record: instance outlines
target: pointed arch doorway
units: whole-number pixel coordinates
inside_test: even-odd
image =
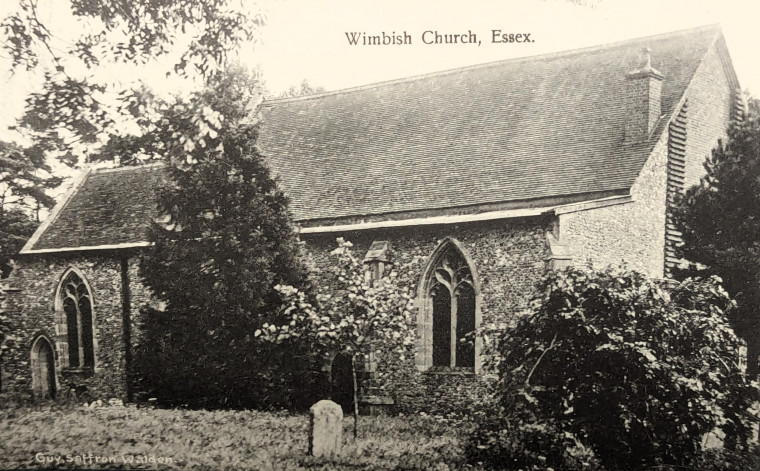
[[[33,392],[36,399],[51,399],[55,398],[56,390],[56,382],[54,352],[52,345],[48,339],[44,336],[39,336],[33,343],[31,351],[31,364],[32,372]]]

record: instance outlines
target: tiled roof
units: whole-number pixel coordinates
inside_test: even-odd
[[[650,141],[636,146],[623,146],[624,108],[621,97],[626,73],[639,66],[639,50],[646,45],[652,49],[652,66],[663,74],[662,112],[668,119],[686,90],[702,58],[720,34],[718,27],[705,27],[588,49],[510,60],[302,98],[268,101],[264,105],[260,146],[290,196],[294,219],[308,225],[323,220],[346,220],[382,215],[399,218],[420,211],[443,210],[457,214],[500,203],[532,204],[558,197],[592,198],[630,189],[667,120],[662,122]],[[22,253],[145,244],[148,224],[155,211],[154,189],[161,173],[155,166],[91,171],[28,242]]]
[[[88,247],[119,246],[144,243],[147,239],[147,231],[150,221],[155,215],[155,195],[154,190],[158,184],[160,176],[156,166],[146,166],[95,170],[86,175],[81,182],[76,183],[63,205],[49,216],[50,221],[44,223],[22,251]]]
[[[647,46],[652,49],[652,66],[663,73],[662,112],[669,117],[720,29],[714,26],[622,42],[601,47],[510,60],[309,97],[265,102],[261,146],[292,198],[291,210],[297,220],[327,219],[477,205],[630,188],[652,147],[622,148],[625,113],[622,98],[625,74],[640,66],[640,48]]]

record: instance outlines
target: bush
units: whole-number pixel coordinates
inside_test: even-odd
[[[593,471],[603,469],[593,452],[579,441],[572,433],[562,432],[556,422],[535,416],[534,409],[515,395],[510,407],[500,406],[494,411],[493,404],[483,403],[476,415],[477,427],[466,448],[466,455],[470,463],[486,466],[493,469],[518,469],[536,471],[549,469],[571,471]]]
[[[705,456],[702,444],[703,435],[719,427],[727,434],[729,443],[741,454],[751,434],[750,426],[758,419],[753,403],[759,399],[756,384],[746,381],[739,367],[739,340],[727,322],[727,313],[734,305],[716,279],[690,280],[668,286],[620,268],[597,272],[575,268],[549,274],[540,287],[541,296],[532,302],[530,312],[516,320],[515,325],[497,335],[492,363],[500,378],[494,397],[499,409],[492,419],[482,421],[469,449],[472,460],[491,462],[515,462],[526,468],[585,469],[597,463],[608,469],[645,469],[655,466],[695,466]]]
[[[745,449],[738,451],[723,449],[713,449],[705,451],[700,457],[695,467],[701,471],[735,471],[739,470],[748,471],[756,471],[760,470],[760,450],[757,445],[753,445]]]

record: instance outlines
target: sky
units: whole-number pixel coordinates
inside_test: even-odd
[[[286,0],[270,2],[268,6],[268,27],[262,32],[262,44],[250,53],[250,58],[257,57],[269,86],[276,90],[306,79],[313,85],[332,90],[509,58],[578,48],[715,23],[721,24],[742,87],[760,91],[760,63],[757,52],[760,42],[756,33],[760,6],[749,0],[609,0],[589,1],[582,5],[562,0],[478,1],[403,1]],[[412,38],[412,45],[367,46],[350,45],[345,33],[389,34],[408,32]],[[480,46],[424,44],[421,37],[426,30],[444,33],[475,33],[481,42]],[[503,33],[529,33],[532,43],[492,43],[492,30],[499,30]]]
[[[240,0],[250,10],[262,10],[268,19],[256,44],[245,44],[238,53],[241,61],[262,71],[267,89],[274,95],[306,79],[312,86],[334,90],[504,59],[584,47],[720,22],[742,87],[760,94],[760,63],[757,59],[758,39],[755,28],[760,8],[750,0],[579,0],[580,4],[565,0],[472,0],[468,2],[445,0],[266,0],[255,3],[249,0]],[[0,97],[0,139],[14,139],[14,134],[6,129],[22,113],[25,95],[40,84],[39,78],[25,73],[9,74],[0,56],[0,82],[4,83]],[[159,92],[177,92],[183,85],[164,79],[165,62],[136,69],[106,68],[95,72],[122,84],[141,77]],[[79,32],[79,26],[66,14],[67,2],[60,0],[40,0],[45,15],[63,40]],[[411,44],[376,46],[351,45],[346,34],[380,35],[384,32],[388,35],[409,35]],[[423,44],[423,33],[426,40],[435,34],[475,34],[481,44]],[[493,43],[493,30],[506,34],[529,34],[530,43]],[[4,0],[0,5],[0,15],[4,16],[15,2]]]

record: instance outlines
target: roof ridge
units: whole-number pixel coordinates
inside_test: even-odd
[[[264,100],[261,105],[265,107],[269,105],[299,101],[304,101],[342,94],[349,93],[414,81],[426,78],[448,75],[460,72],[488,68],[510,63],[516,63],[528,60],[543,60],[567,57],[579,54],[616,48],[628,44],[646,40],[658,40],[706,31],[713,29],[720,31],[720,22],[711,24],[652,35],[623,40],[580,48],[505,59],[421,74],[351,87],[310,95]]]

